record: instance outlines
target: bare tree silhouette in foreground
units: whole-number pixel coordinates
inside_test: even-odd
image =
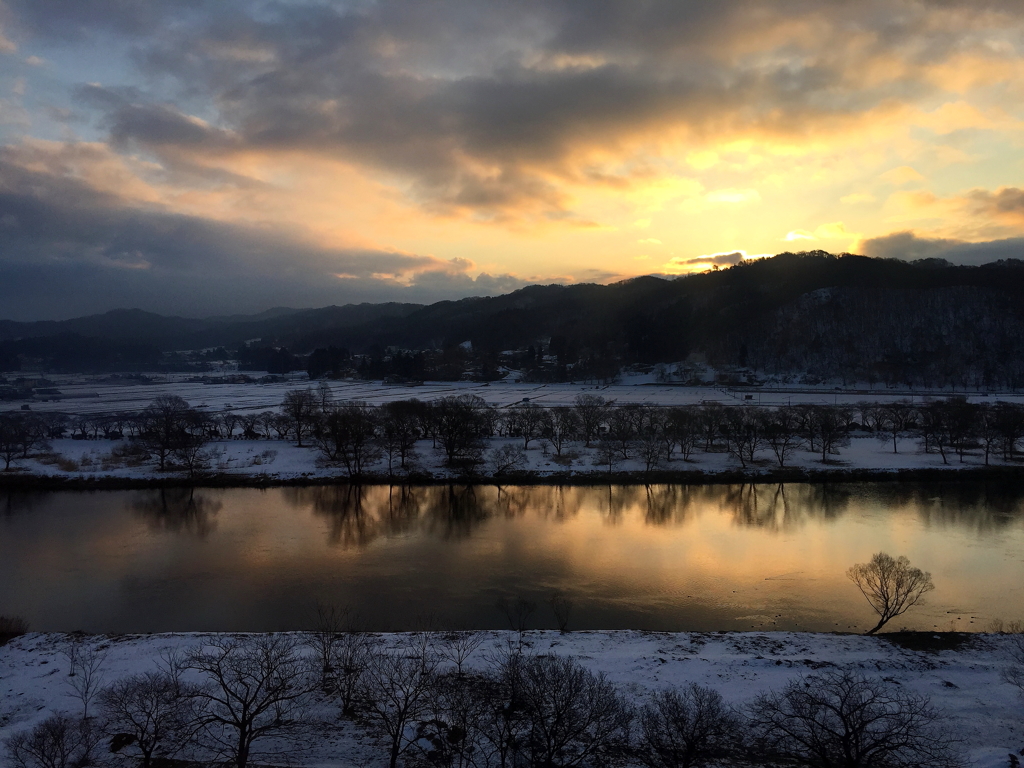
[[[635,753],[641,763],[649,768],[694,768],[717,763],[734,755],[743,730],[742,719],[724,701],[720,693],[710,688],[692,683],[682,690],[668,689],[657,693],[639,713],[640,726]]]
[[[826,673],[792,681],[782,691],[762,693],[751,706],[749,723],[754,732],[758,752],[794,765],[818,768],[958,768],[964,765],[959,752],[959,743],[927,698],[904,690],[897,684],[870,678],[848,671],[831,671]]]
[[[282,734],[302,724],[302,704],[320,678],[298,653],[298,640],[289,635],[217,636],[188,652],[184,666],[202,674],[206,680],[194,691],[193,698],[202,709],[201,723],[203,739],[212,750],[227,755],[234,768],[246,768],[254,742],[269,735]]]

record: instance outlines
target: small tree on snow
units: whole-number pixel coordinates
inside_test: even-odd
[[[92,646],[88,646],[77,637],[69,642],[64,651],[69,659],[69,672],[65,682],[71,690],[73,695],[81,701],[83,708],[82,715],[83,719],[88,719],[90,705],[100,693],[103,682],[105,668],[106,652]]]
[[[856,585],[880,618],[878,624],[865,633],[870,635],[876,632],[892,619],[902,614],[921,601],[924,594],[935,589],[930,574],[912,566],[904,555],[896,558],[881,552],[874,555],[869,563],[856,564],[848,569],[847,575]]]

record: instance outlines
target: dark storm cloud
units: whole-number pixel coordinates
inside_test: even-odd
[[[940,258],[955,264],[968,265],[979,265],[1006,259],[1024,259],[1024,238],[1019,237],[983,242],[968,242],[952,239],[936,239],[919,237],[912,232],[906,231],[866,240],[861,245],[860,249],[864,255],[881,258],[892,258],[910,261],[926,258]]]
[[[482,275],[475,281],[464,273],[471,263],[386,251],[324,249],[293,241],[274,233],[160,211],[126,207],[120,199],[100,193],[83,183],[64,177],[30,171],[0,158],[0,303],[5,318],[65,317],[123,306],[140,306],[181,315],[201,315],[229,311],[254,311],[277,305],[306,306],[389,300],[420,302],[513,290],[524,284],[514,277]]]

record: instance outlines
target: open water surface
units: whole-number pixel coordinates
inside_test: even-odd
[[[553,487],[435,486],[431,487],[325,486],[308,488],[0,493],[0,613],[24,616],[36,630],[111,632],[302,629],[310,627],[316,602],[349,607],[363,629],[507,628],[506,618],[495,606],[502,597],[537,605],[527,620],[530,628],[556,628],[550,598],[557,593],[573,603],[569,629],[732,630],[764,629],[857,631],[873,625],[871,609],[844,573],[879,550],[904,556],[933,575],[936,591],[888,628],[988,630],[994,620],[1024,620],[1024,487],[951,482],[931,484],[875,483]]]

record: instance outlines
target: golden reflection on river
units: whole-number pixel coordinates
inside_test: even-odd
[[[984,630],[993,619],[1024,618],[1024,493],[1013,488],[976,484],[889,484],[531,487],[457,486],[403,487],[314,486],[301,488],[59,493],[0,496],[0,613],[21,614],[39,629],[122,631],[281,629],[307,627],[315,600],[353,606],[368,629],[405,629],[427,621],[459,627],[501,627],[504,619],[494,606],[501,597],[523,597],[539,604],[531,626],[555,627],[548,600],[556,592],[574,601],[571,628],[860,630],[870,625],[871,611],[845,576],[846,568],[878,551],[907,555],[914,564],[932,572],[936,587],[926,603],[895,622],[916,629]]]

